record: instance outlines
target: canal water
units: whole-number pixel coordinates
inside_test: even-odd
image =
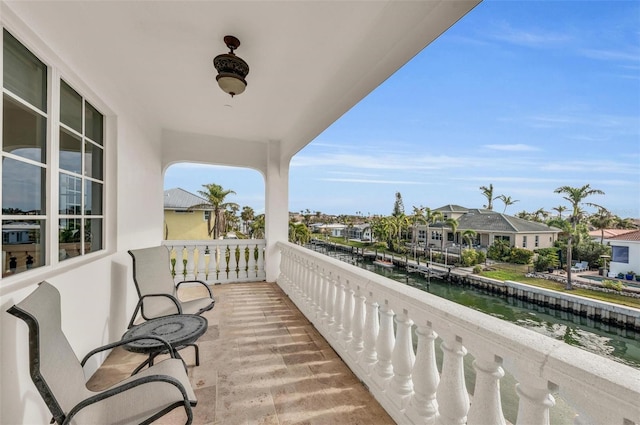
[[[640,369],[640,334],[632,330],[623,329],[569,313],[526,302],[515,298],[490,293],[477,288],[457,285],[435,278],[428,279],[417,273],[409,273],[399,267],[387,268],[375,265],[372,262],[350,254],[329,252],[328,254],[342,260],[397,281],[510,322],[574,346],[635,368]],[[514,390],[516,382],[508,373],[501,381],[501,389],[504,414],[508,421],[515,423],[518,401]],[[554,394],[556,405],[551,411],[551,424],[575,424],[576,414],[558,394]],[[475,378],[471,355],[466,355],[465,360],[465,373],[468,391],[473,392]],[[439,367],[441,367],[441,353],[438,351]]]

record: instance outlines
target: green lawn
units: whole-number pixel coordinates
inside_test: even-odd
[[[628,297],[620,294],[601,292],[578,288],[568,291],[564,288],[564,284],[545,279],[531,278],[527,277],[521,272],[506,270],[494,270],[490,271],[484,271],[479,275],[502,281],[509,280],[527,284],[533,286],[539,287],[560,292],[565,292],[576,295],[622,305],[635,308],[640,308],[640,299]]]

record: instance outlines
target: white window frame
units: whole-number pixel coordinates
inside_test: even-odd
[[[116,231],[111,218],[116,215],[115,182],[112,181],[115,170],[116,145],[115,141],[116,129],[116,117],[110,109],[51,49],[27,26],[8,10],[2,9],[9,12],[1,15],[0,26],[2,30],[6,30],[37,58],[47,66],[47,106],[45,174],[45,186],[43,190],[47,201],[43,207],[44,214],[40,216],[29,216],[29,218],[45,220],[47,229],[42,233],[45,240],[44,265],[15,275],[0,277],[1,281],[6,281],[3,286],[11,285],[15,281],[37,282],[50,275],[54,269],[57,273],[75,268],[82,264],[92,262],[113,253],[116,245]],[[61,78],[67,83],[98,111],[103,115],[103,169],[102,214],[94,218],[102,218],[102,248],[61,262],[58,250],[59,239],[58,224],[62,216],[59,212],[59,141],[60,119],[60,82]],[[4,88],[3,55],[0,55],[0,84],[4,95]],[[0,117],[3,113],[3,105],[0,101]],[[2,132],[2,119],[0,119],[0,139]],[[2,152],[2,158],[12,156]],[[0,159],[0,175],[2,175],[2,163]],[[0,185],[0,199],[2,199],[2,185]],[[13,217],[1,215],[3,220]]]

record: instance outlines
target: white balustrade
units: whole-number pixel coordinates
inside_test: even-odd
[[[343,319],[342,343],[345,348],[349,345],[352,339],[352,319],[354,308],[354,296],[353,283],[347,280],[344,287],[344,298],[342,319]]]
[[[408,417],[413,424],[434,424],[438,410],[437,406],[436,395],[440,379],[436,361],[435,342],[437,335],[431,328],[431,324],[429,321],[426,326],[418,326],[416,332],[418,338],[417,351],[412,374],[414,390],[413,394],[406,412]]]
[[[575,412],[574,422],[579,424],[640,425],[640,371],[587,352],[494,317],[479,312],[299,246],[285,242],[277,242],[281,255],[279,284],[352,370],[369,388],[379,402],[397,423],[418,425],[455,424],[483,425],[488,424],[503,425],[507,423],[503,413],[500,389],[503,376],[508,373],[517,381],[516,388],[508,388],[517,402],[517,416],[509,420],[518,425],[548,425],[555,403],[553,394],[558,393]],[[475,375],[474,397],[471,403],[465,381],[464,359],[467,352],[472,356]],[[436,343],[441,338],[442,370],[438,371]],[[415,321],[415,355],[412,330]]]
[[[163,241],[163,245],[170,250],[173,265],[172,269],[176,283],[185,280],[202,280],[209,284],[260,281],[265,280],[266,276],[264,268],[264,255],[265,241],[254,239],[225,239],[221,240],[205,240]],[[291,275],[289,270],[286,275]]]

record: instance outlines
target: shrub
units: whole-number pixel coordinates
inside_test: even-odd
[[[474,265],[473,272],[474,274],[478,274],[482,272],[482,266],[480,265],[476,265],[475,267]]]
[[[533,252],[526,249],[515,247],[511,249],[509,257],[510,262],[517,264],[529,264],[534,254]]]
[[[611,289],[617,291],[622,291],[623,287],[623,286],[622,282],[610,280],[606,279],[602,281],[602,285],[604,288]]]
[[[535,271],[537,272],[541,272],[546,270],[551,267],[551,262],[548,256],[546,255],[538,254],[533,263]]]
[[[462,251],[461,258],[461,262],[463,266],[467,267],[472,266],[478,263],[478,258],[477,251],[476,251],[472,249],[466,249]]]

